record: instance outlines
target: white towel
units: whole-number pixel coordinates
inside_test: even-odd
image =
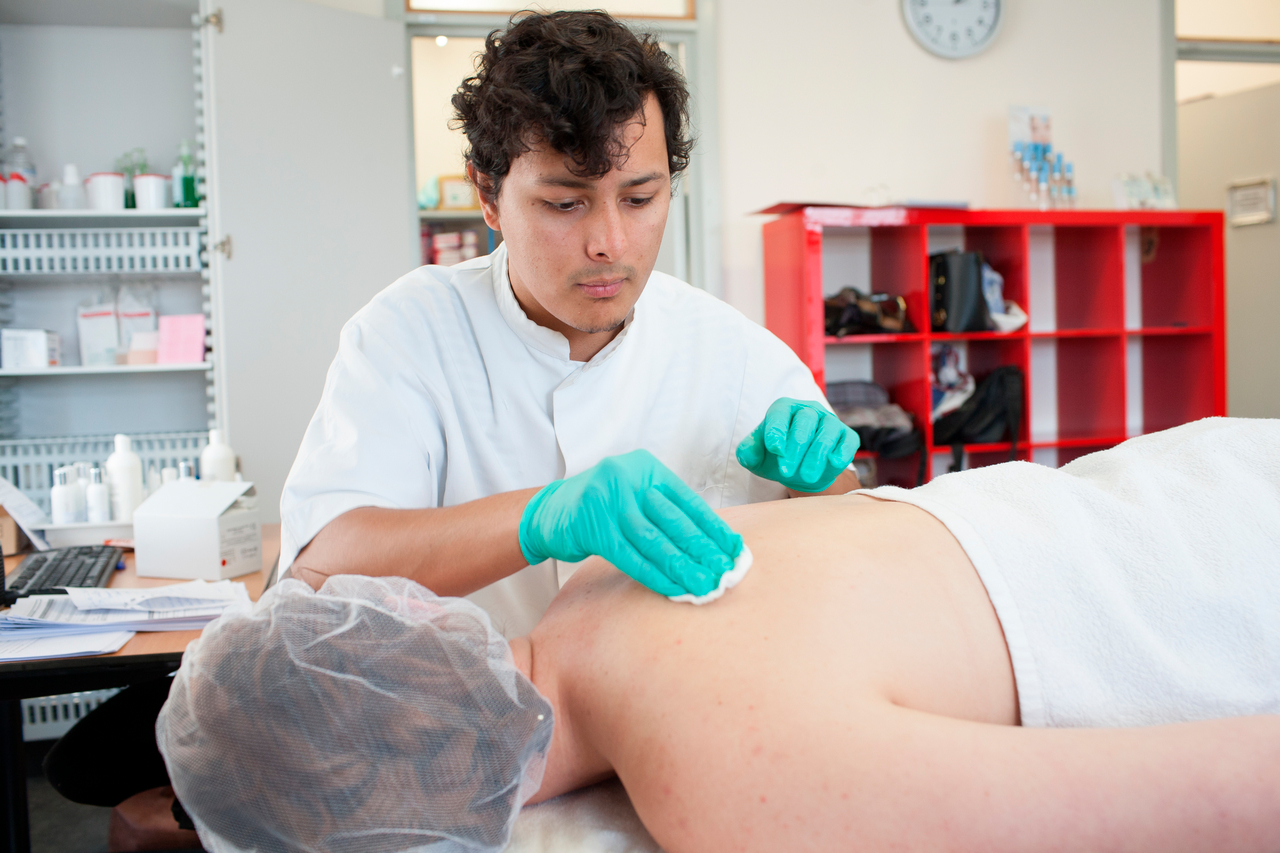
[[[1008,643],[1017,684],[1022,723],[1027,726],[1128,726],[1280,711],[1280,420],[1208,419],[1125,442],[1116,448],[1082,457],[1057,470],[1019,461],[947,475],[912,491],[886,487],[863,493],[917,505],[945,524],[972,559],[994,605]]]
[[[614,779],[581,790],[563,795],[538,805],[525,807],[517,817],[509,844],[503,853],[662,853],[661,849],[645,829],[621,784]]]

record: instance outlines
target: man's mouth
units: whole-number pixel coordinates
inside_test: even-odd
[[[610,280],[599,280],[577,283],[576,286],[589,297],[598,299],[615,296],[622,288],[626,280],[624,277]]]

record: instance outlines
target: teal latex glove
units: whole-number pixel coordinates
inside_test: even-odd
[[[737,460],[745,468],[760,477],[778,482],[792,490],[804,492],[820,492],[829,487],[851,462],[860,444],[857,433],[845,425],[832,413],[817,403],[783,397],[771,404],[762,422],[741,442],[736,451]]]
[[[733,567],[733,562],[742,548],[742,539],[695,493],[648,451],[640,450],[607,458],[583,473],[551,483],[536,494],[526,506],[519,527],[520,546],[530,566],[549,558],[575,562],[598,554],[643,585],[664,596],[685,594],[704,595],[718,587],[720,576]]]

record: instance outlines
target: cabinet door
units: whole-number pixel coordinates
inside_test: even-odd
[[[217,414],[241,460],[243,475],[257,484],[263,521],[277,521],[280,490],[317,402],[344,322],[375,294],[418,264],[410,139],[404,25],[295,0],[201,0],[203,14],[221,9],[222,31],[206,25],[210,245],[230,237],[231,255],[210,250],[219,389]]]

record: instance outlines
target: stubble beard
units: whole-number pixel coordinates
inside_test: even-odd
[[[561,320],[580,333],[592,335],[611,332],[620,328],[632,311],[628,310],[627,314],[615,321],[611,320],[605,323],[593,323],[582,325],[576,322],[571,323]],[[618,278],[623,278],[633,282],[637,280],[636,271],[633,267],[623,267],[619,272]],[[573,280],[576,281],[599,277],[598,271],[585,271]]]

